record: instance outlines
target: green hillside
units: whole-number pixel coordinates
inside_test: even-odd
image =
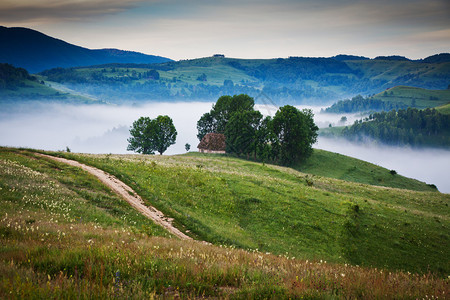
[[[136,155],[89,155],[58,153],[102,168],[114,174],[134,188],[145,200],[174,218],[179,228],[189,231],[192,236],[222,245],[218,247],[174,239],[137,213],[94,178],[82,170],[33,155],[33,151],[0,148],[0,297],[5,298],[85,298],[151,298],[159,295],[166,298],[187,297],[278,298],[415,298],[423,295],[444,297],[448,291],[445,279],[449,271],[449,196],[434,192],[423,192],[377,187],[304,174],[292,169],[260,164],[217,155],[150,156]],[[252,250],[249,252],[234,250],[234,246]],[[420,276],[397,270],[426,273]]]
[[[365,78],[380,82],[386,88],[402,85],[409,86],[416,86],[429,89],[443,89],[447,87],[449,82],[450,62],[434,63],[428,63],[413,61],[401,61],[377,59],[373,59],[371,60],[356,60],[346,61],[347,64],[351,69],[356,71]]]
[[[330,261],[423,272],[429,269],[444,273],[448,272],[448,262],[443,264],[441,258],[447,251],[448,242],[438,243],[449,239],[444,233],[448,225],[448,195],[432,192],[417,192],[358,184],[298,172],[292,169],[260,164],[227,157],[195,154],[195,155],[169,157],[161,156],[128,156],[68,155],[78,160],[94,165],[114,174],[134,187],[144,199],[175,219],[178,225],[189,230],[195,237],[215,243],[223,243],[240,247],[279,254],[285,253],[306,259],[324,259]],[[422,189],[431,190],[422,183]],[[397,177],[385,170],[386,175]],[[414,181],[407,183],[413,185]]]
[[[391,174],[396,170],[389,170],[367,162],[340,154],[318,149],[314,149],[313,155],[305,162],[294,168],[299,171],[320,176],[334,178],[353,182],[378,186],[382,186],[420,191],[435,191],[435,188],[423,182],[395,174]]]
[[[378,99],[384,101],[396,103],[400,103],[410,107],[414,107],[422,109],[435,107],[450,103],[450,89],[440,90],[431,90],[407,86],[397,86],[377,94],[372,97],[374,99]]]
[[[450,103],[436,107],[436,111],[437,109],[440,113],[449,115],[450,113]]]
[[[346,113],[384,111],[406,109],[409,107],[423,109],[436,107],[450,103],[450,89],[440,90],[432,90],[406,86],[395,86],[397,87],[390,88],[382,92],[372,96],[364,97],[360,95],[356,96],[351,99],[340,100],[324,110],[329,113]]]
[[[11,65],[0,63],[0,104],[4,105],[7,104],[14,104],[25,101],[36,100],[41,100],[68,103],[91,103],[95,101],[89,98],[58,90],[46,85],[40,76],[31,76],[25,69],[17,68]]]
[[[172,100],[211,100],[225,94],[248,94],[254,98],[262,94],[279,104],[308,102],[321,103],[358,94],[375,94],[398,85],[407,85],[430,89],[446,89],[450,79],[450,62],[399,61],[384,59],[341,60],[332,58],[315,58],[295,57],[272,59],[240,59],[220,57],[207,57],[197,59],[157,64],[112,64],[97,66],[48,70],[41,73],[47,80],[62,83],[73,89],[104,99],[119,101],[124,98],[135,100],[155,100],[159,99]]]

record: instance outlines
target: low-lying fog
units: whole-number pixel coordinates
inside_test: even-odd
[[[176,154],[185,153],[185,144],[189,143],[195,152],[198,143],[197,136],[196,122],[203,114],[211,109],[213,103],[198,102],[180,103],[150,103],[142,106],[72,105],[46,104],[34,104],[21,107],[13,111],[0,112],[0,146],[27,147],[48,150],[65,150],[67,146],[74,152],[99,153],[131,153],[126,150],[129,136],[129,128],[135,120],[142,116],[154,118],[159,115],[169,115],[173,120],[178,133],[176,144],[170,147],[164,154]],[[314,147],[356,157],[377,164],[386,168],[396,170],[399,174],[435,184],[441,192],[450,193],[449,169],[450,165],[450,150],[418,150],[414,149],[349,143],[348,141],[320,137],[318,143]],[[316,123],[320,127],[327,127],[330,123],[334,126],[351,124],[362,116],[354,114],[330,114],[320,113],[321,107],[306,107],[314,110]],[[274,115],[276,111],[275,107],[264,105],[255,106],[265,115]],[[341,116],[346,116],[347,120],[345,124],[340,122]]]

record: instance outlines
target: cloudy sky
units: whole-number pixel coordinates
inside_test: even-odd
[[[450,52],[450,0],[444,0],[216,0],[27,0],[0,0],[0,25],[11,27],[28,27],[77,45],[93,49],[100,48],[117,48],[164,56],[177,60],[209,56],[215,53],[222,53],[229,57],[250,58],[266,58],[296,56],[325,57],[340,54],[362,55],[370,57],[396,54],[416,59],[443,52]]]

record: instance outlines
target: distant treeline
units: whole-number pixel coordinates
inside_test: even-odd
[[[400,85],[412,86],[430,89],[442,89],[447,87],[450,76],[444,64],[438,65],[416,62],[397,57],[381,57],[373,60],[361,58],[344,56],[333,58],[315,58],[295,57],[257,60],[216,57],[177,61],[158,64],[111,64],[98,66],[48,70],[41,73],[50,81],[54,81],[70,85],[71,88],[100,97],[111,99],[159,99],[164,97],[168,99],[213,99],[225,94],[247,94],[255,98],[262,92],[279,104],[286,103],[300,103],[304,101],[313,101],[317,104],[326,103],[331,99],[342,98],[348,95],[378,93],[388,88]],[[386,110],[403,108],[398,105],[384,107]],[[228,78],[223,77],[223,68],[230,70]],[[161,73],[161,77],[151,76],[145,72]],[[445,57],[437,57],[432,60],[445,61]],[[218,84],[217,78],[223,81],[223,85]],[[174,74],[169,79],[167,74]],[[387,76],[387,70],[391,75]]]
[[[30,75],[25,69],[21,68],[17,68],[9,64],[0,63],[0,89],[15,89],[20,86],[24,84],[23,80],[37,81],[36,77]]]
[[[361,94],[350,99],[345,100],[341,100],[329,107],[325,109],[325,112],[330,113],[343,113],[364,112],[368,112],[372,111],[376,112],[381,111],[390,111],[394,109],[404,109],[408,108],[408,105],[402,103],[396,102],[382,101],[382,100],[370,97],[362,97]]]
[[[361,141],[366,138],[378,140],[386,144],[393,145],[428,146],[450,146],[450,115],[445,115],[440,113],[434,109],[419,110],[414,108],[395,110],[387,112],[375,113],[370,115],[365,122],[361,120],[354,123],[351,127],[345,127],[341,134],[347,138]]]

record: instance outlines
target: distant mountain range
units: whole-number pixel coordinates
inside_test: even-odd
[[[110,63],[143,63],[147,64],[160,63],[171,61],[171,59],[163,57],[134,52],[115,49],[101,49],[93,50],[77,46],[49,36],[34,30],[26,28],[9,28],[0,26],[0,63],[8,63],[18,67],[24,68],[31,73],[36,73],[48,69],[59,67],[68,68],[66,67],[86,66]]]
[[[57,82],[81,93],[90,95],[95,98],[107,101],[181,101],[214,100],[223,95],[247,94],[262,102],[269,101],[275,102],[279,105],[296,103],[315,104],[326,104],[341,99],[352,97],[359,94],[366,96],[379,93],[396,86],[408,86],[434,90],[446,90],[450,83],[450,63],[444,60],[450,54],[440,54],[418,61],[414,61],[396,56],[382,57],[371,59],[341,55],[336,58],[314,58],[296,57],[272,59],[238,59],[222,57],[211,57],[156,64],[113,64],[96,66],[46,70],[40,73],[44,81]]]
[[[214,100],[225,94],[231,95],[245,93],[263,102],[270,101],[280,104],[287,103],[306,103],[323,104],[357,95],[369,96],[400,85],[433,90],[444,90],[450,86],[450,53],[436,54],[420,60],[412,60],[400,55],[382,56],[371,59],[367,57],[342,54],[327,58],[297,57],[265,59],[244,59],[228,58],[223,55],[188,60],[174,61],[167,58],[114,49],[89,50],[48,36],[34,30],[23,28],[8,28],[0,26],[0,62],[23,68],[32,73],[39,73],[38,79],[53,86],[57,84],[90,98],[112,102],[135,101],[171,101]],[[17,98],[21,91],[15,89],[24,84],[22,79],[15,83],[5,80],[2,85],[3,89]],[[40,97],[42,93],[38,93],[33,98]]]

